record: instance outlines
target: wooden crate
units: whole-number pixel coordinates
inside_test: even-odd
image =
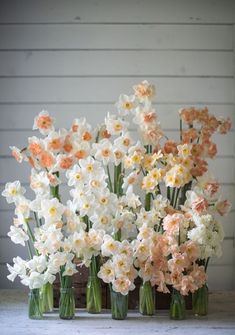
[[[75,292],[75,298],[76,308],[86,308],[86,286],[88,278],[88,269],[84,267],[79,269],[79,272],[74,275],[73,280],[73,284]],[[129,292],[129,309],[138,309],[139,299],[139,288],[141,284],[140,278],[137,278],[135,282],[136,287],[134,291]],[[156,291],[156,309],[169,309],[171,296],[170,294],[164,294]],[[109,286],[101,281],[102,291],[102,309],[110,309],[110,295]],[[58,308],[59,302],[59,294],[60,296],[59,290],[60,288],[59,279],[58,276],[54,284],[54,306]],[[192,306],[192,299],[191,295],[186,296],[186,308],[191,310]]]

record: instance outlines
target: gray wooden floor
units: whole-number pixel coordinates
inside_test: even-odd
[[[223,335],[235,335],[235,292],[220,292],[210,294],[209,314],[208,317],[196,318],[189,312],[186,320],[182,321],[175,321],[169,320],[167,311],[158,311],[154,317],[144,317],[133,311],[129,311],[127,320],[121,321],[113,321],[108,310],[99,315],[92,315],[88,314],[83,310],[77,310],[75,319],[70,321],[59,320],[58,313],[47,314],[43,320],[36,321],[27,319],[27,292],[23,290],[0,290],[0,335],[63,335],[84,334],[100,335],[114,335],[119,334],[123,335],[148,334],[163,334],[200,335],[204,334]]]

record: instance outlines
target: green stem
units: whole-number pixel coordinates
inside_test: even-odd
[[[38,227],[39,229],[40,225],[38,219],[37,213],[35,212],[33,212],[34,214],[35,221],[37,229]]]
[[[59,185],[56,186],[50,186],[50,193],[53,198],[57,198],[59,201],[60,203],[61,201],[59,193]],[[57,176],[59,179],[59,172],[54,172],[53,174]]]
[[[30,242],[28,241],[26,241],[28,251],[29,257],[30,258],[32,259],[33,258],[33,254],[31,249]]]
[[[177,208],[178,197],[181,189],[181,188],[178,188],[176,192],[175,201],[174,202],[174,206],[173,206],[176,210]]]
[[[109,167],[107,164],[107,168],[108,180],[108,184],[110,192],[114,193],[113,192],[113,190],[111,178]]]
[[[146,211],[150,211],[151,207],[151,196],[152,194],[151,193],[147,193],[145,197],[145,209]]]
[[[172,191],[171,200],[170,204],[171,204],[172,207],[174,203],[175,194],[176,188],[174,187]]]

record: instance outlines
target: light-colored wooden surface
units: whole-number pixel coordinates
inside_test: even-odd
[[[9,145],[17,145],[22,148],[26,142],[27,137],[32,136],[33,117],[45,108],[56,118],[58,127],[69,127],[72,120],[76,117],[86,116],[94,126],[102,121],[107,111],[115,112],[114,104],[120,93],[130,93],[132,85],[143,79],[147,79],[156,85],[157,93],[155,106],[163,128],[169,137],[177,138],[178,120],[177,112],[180,107],[194,105],[200,107],[208,106],[210,111],[218,116],[231,117],[235,123],[234,93],[235,89],[234,75],[235,71],[235,1],[231,0],[95,0],[41,0],[37,1],[23,0],[0,0],[0,193],[3,189],[5,182],[20,179],[27,190],[27,195],[32,196],[29,187],[29,169],[25,164],[20,166],[10,157]],[[234,247],[235,221],[235,189],[234,130],[225,137],[216,136],[215,141],[218,146],[218,160],[210,162],[210,167],[222,183],[222,193],[232,202],[233,210],[223,221],[225,229],[224,254],[221,259],[213,261],[209,269],[209,284],[212,289],[233,289],[235,284]],[[0,287],[20,287],[18,280],[13,284],[6,279],[7,272],[5,262],[11,262],[12,257],[18,254],[24,255],[24,250],[13,244],[6,236],[14,214],[13,209],[0,196]],[[63,184],[61,193],[64,199],[68,198],[68,192]]]
[[[153,317],[145,317],[134,311],[129,311],[126,320],[116,321],[111,319],[110,311],[104,311],[99,315],[88,314],[83,310],[77,310],[75,320],[61,320],[58,316],[58,311],[45,315],[44,320],[29,320],[27,316],[27,295],[26,291],[18,290],[0,290],[0,313],[1,335],[35,335],[39,334],[50,335],[56,335],[64,332],[71,335],[79,334],[83,335],[92,334],[96,335],[103,334],[101,335],[119,334],[126,335],[131,333],[147,335],[148,334],[176,334],[189,333],[193,335],[234,335],[235,331],[235,292],[223,292],[213,293],[209,295],[209,314],[205,317],[197,317],[193,316],[192,311],[187,311],[187,319],[182,321],[177,321],[169,320],[168,311],[157,311]]]

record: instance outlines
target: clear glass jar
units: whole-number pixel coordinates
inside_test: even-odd
[[[101,284],[100,280],[97,275],[97,274],[99,270],[99,261],[98,257],[92,256],[91,263],[89,269],[89,274],[87,286],[86,291],[86,304],[87,312],[90,313],[99,313],[101,312],[102,304],[102,295]]]
[[[45,313],[52,312],[53,310],[54,301],[53,290],[53,285],[49,282],[42,286],[41,290],[40,288],[41,302],[41,306],[43,313]]]
[[[139,289],[139,310],[142,315],[150,315],[148,316],[154,315],[155,311],[155,291],[153,287],[151,285],[150,281],[149,281],[142,283],[142,284]]]
[[[193,293],[192,298],[193,313],[197,316],[206,316],[208,313],[208,288],[206,284]]]
[[[61,288],[60,291],[59,310],[59,315],[61,319],[73,319],[75,315],[75,306],[74,289],[72,288]]]
[[[111,306],[112,318],[116,320],[122,320],[126,319],[128,310],[128,294],[126,295],[124,295],[118,292],[113,291],[112,287],[111,289],[110,287]]]
[[[185,299],[184,298],[179,291],[173,288],[172,295],[171,295],[170,314],[170,318],[176,320],[181,320],[185,319],[186,315]]]
[[[30,319],[42,319],[43,317],[40,298],[40,289],[31,289],[28,295],[28,315]]]
[[[86,291],[86,304],[87,312],[90,313],[100,313],[101,311],[102,306],[101,285],[99,278],[96,276],[89,276]]]

